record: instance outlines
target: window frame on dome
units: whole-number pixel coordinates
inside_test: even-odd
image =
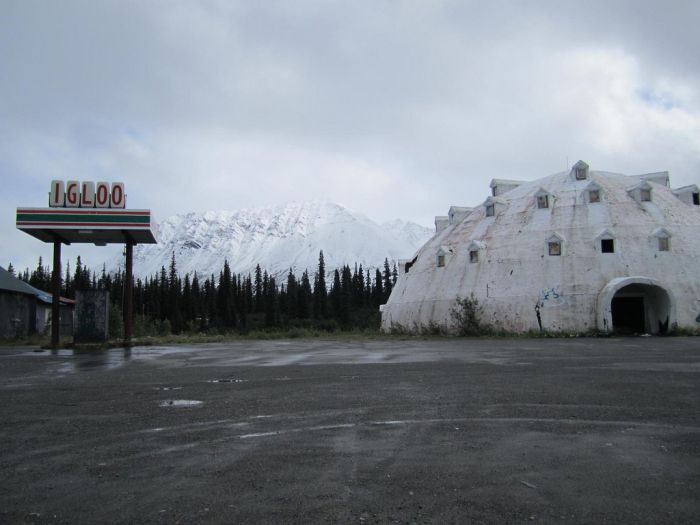
[[[604,193],[603,189],[600,185],[595,182],[591,182],[584,191],[584,200],[589,204],[598,204],[603,201]],[[597,197],[595,200],[591,197],[594,193]]]
[[[653,192],[654,192],[652,184],[645,180],[644,180],[627,190],[628,194],[636,201],[641,204],[648,202],[653,202]]]
[[[449,261],[449,257],[453,252],[453,250],[447,246],[440,246],[437,251],[436,256],[436,266],[439,268],[444,268]]]
[[[551,240],[547,242],[548,248],[548,256],[562,256],[562,244],[560,240]]]
[[[467,245],[467,251],[469,259],[469,264],[476,264],[481,261],[481,257],[480,252],[485,249],[485,245],[481,242],[474,240]]]
[[[534,194],[537,209],[550,209],[553,203],[552,195],[547,191],[541,188]]]
[[[617,237],[613,231],[607,228],[599,233],[596,238],[596,249],[601,253],[605,254],[612,253],[616,253],[619,247],[617,241]]]
[[[564,237],[555,232],[548,236],[545,240],[545,253],[550,257],[559,257],[564,256],[565,242]]]
[[[501,211],[507,207],[508,203],[506,200],[496,197],[489,196],[482,205],[485,211],[485,217],[496,217]]]
[[[655,251],[660,252],[671,252],[671,238],[672,236],[670,232],[664,228],[657,228],[652,234],[652,238],[656,239],[655,247]]]
[[[571,171],[574,180],[577,181],[588,180],[589,176],[589,167],[586,163],[580,160],[574,164]]]

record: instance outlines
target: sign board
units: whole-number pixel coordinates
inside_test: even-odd
[[[125,208],[126,198],[123,183],[91,182],[68,181],[64,184],[62,180],[53,180],[49,195],[49,207],[86,208],[112,208],[121,209]]]
[[[45,242],[52,242],[59,240],[64,243],[92,243],[100,245],[111,243],[156,243],[151,227],[151,210],[125,210],[126,196],[123,183],[65,181],[53,180],[50,187],[48,208],[17,208],[16,227]]]

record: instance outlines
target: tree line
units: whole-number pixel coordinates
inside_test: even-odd
[[[162,267],[159,273],[143,279],[135,279],[133,290],[133,303],[136,320],[135,327],[147,332],[157,329],[160,333],[207,332],[216,333],[241,332],[264,329],[314,328],[328,331],[377,328],[379,324],[379,305],[386,303],[397,278],[397,267],[385,259],[383,269],[377,268],[373,275],[361,265],[345,266],[332,272],[332,282],[328,283],[323,251],[320,251],[316,270],[311,276],[307,270],[299,276],[290,269],[281,283],[258,264],[253,274],[242,275],[234,273],[225,259],[219,275],[200,276],[196,273],[179,275],[174,251],[168,268]],[[113,312],[110,317],[120,316],[124,294],[125,273],[121,269],[110,274],[103,266],[102,272],[91,272],[78,257],[72,272],[69,263],[62,277],[61,296],[74,299],[76,291],[108,290]],[[46,291],[51,291],[51,271],[40,258],[34,271],[25,270],[17,276],[36,288]],[[10,264],[8,270],[15,271]]]

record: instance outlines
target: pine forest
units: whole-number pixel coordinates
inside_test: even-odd
[[[223,334],[299,329],[312,329],[322,331],[373,330],[379,327],[379,306],[387,301],[397,277],[397,268],[385,259],[382,270],[378,268],[373,275],[360,265],[346,265],[332,272],[332,282],[328,283],[322,250],[313,276],[306,270],[299,277],[290,269],[283,282],[279,282],[258,264],[253,275],[234,274],[226,260],[218,275],[179,274],[174,252],[168,269],[162,266],[159,274],[143,279],[135,279],[133,288],[134,336],[192,333]],[[108,273],[103,269],[99,275],[83,265],[79,256],[72,271],[68,263],[63,273],[61,296],[73,299],[76,291],[105,290],[110,293],[110,334],[115,338],[121,335],[125,275],[123,271]],[[46,291],[51,290],[51,271],[40,258],[35,270],[26,269],[17,276],[36,288]]]

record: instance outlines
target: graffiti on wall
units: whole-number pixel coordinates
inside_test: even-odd
[[[539,301],[538,301],[541,307],[550,307],[559,306],[565,303],[565,299],[558,286],[553,287],[545,288],[540,291]]]

